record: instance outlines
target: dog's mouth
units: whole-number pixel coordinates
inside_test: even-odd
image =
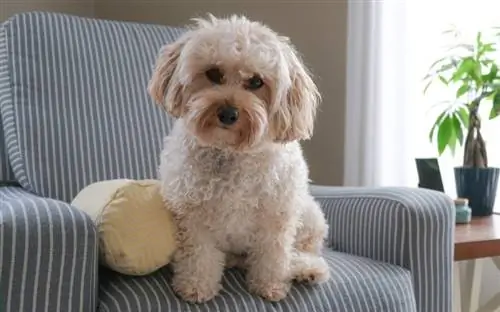
[[[263,106],[258,103],[240,103],[230,102],[226,100],[213,100],[209,101],[198,98],[192,102],[186,116],[188,127],[203,145],[210,145],[222,148],[229,148],[235,150],[241,150],[250,149],[261,140],[265,133],[267,128],[267,112]],[[222,105],[215,105],[216,102]]]

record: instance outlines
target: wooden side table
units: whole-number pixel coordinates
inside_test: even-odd
[[[494,264],[500,271],[500,215],[493,215],[489,217],[481,217],[473,218],[470,224],[464,224],[456,225],[455,231],[454,276],[454,312],[485,312],[500,311],[500,293],[494,296],[490,301],[479,309],[479,297],[482,278],[482,267],[483,263],[486,258],[492,258]],[[462,277],[462,285],[461,282],[461,271],[466,273]]]

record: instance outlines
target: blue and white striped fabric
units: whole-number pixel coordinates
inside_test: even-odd
[[[35,311],[40,312],[72,311],[79,312],[95,311],[97,304],[98,275],[97,233],[91,220],[83,213],[65,203],[56,200],[38,197],[18,187],[0,187],[0,311],[13,312]]]
[[[198,312],[246,312],[267,311],[300,312],[416,312],[411,273],[400,267],[359,257],[327,250],[325,256],[330,266],[332,277],[327,283],[314,286],[306,286],[302,284],[296,284],[284,300],[277,303],[269,303],[247,292],[244,274],[237,270],[226,270],[223,280],[223,288],[219,296],[206,303],[195,305],[187,303],[176,296],[171,287],[171,271],[167,268],[145,277],[129,277],[108,271],[101,273],[99,312],[119,312],[132,311],[136,312],[169,311]]]
[[[6,103],[10,97],[10,81],[8,73],[8,62],[7,49],[5,40],[2,40],[4,37],[3,33],[4,31],[3,27],[0,27],[0,108],[2,105],[2,103]],[[0,185],[6,182],[10,182],[15,181],[13,173],[8,160],[8,155],[4,137],[4,133],[2,125],[1,118],[0,119]]]
[[[7,146],[15,176],[23,187],[38,194],[68,202],[84,187],[96,181],[119,178],[132,178],[139,179],[156,177],[158,157],[163,139],[170,127],[170,120],[160,107],[154,104],[147,93],[147,87],[157,55],[162,45],[171,42],[182,33],[181,29],[161,26],[105,21],[58,14],[40,13],[27,13],[17,15],[3,24],[2,37],[5,46],[3,59],[7,55],[7,66],[0,67],[2,101],[0,105]]]
[[[8,158],[7,148],[5,147],[5,143],[3,134],[3,130],[1,126],[1,121],[0,123],[0,186],[4,184],[11,183],[15,183],[15,178],[12,170],[9,163]],[[1,94],[0,96],[0,103],[1,101]]]
[[[321,187],[313,186],[311,190],[325,212],[330,228],[328,243],[335,250],[401,266],[409,270],[412,274],[418,312],[452,312],[452,276],[455,216],[452,199],[442,193],[423,189],[403,188],[367,188]]]

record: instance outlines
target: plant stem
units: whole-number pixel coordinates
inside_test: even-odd
[[[484,94],[471,103],[469,115],[469,125],[468,132],[465,143],[464,154],[463,167],[485,168],[488,166],[488,162],[485,143],[480,131],[481,125],[481,121],[478,112],[479,105],[481,98]]]

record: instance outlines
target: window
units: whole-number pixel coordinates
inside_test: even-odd
[[[457,0],[453,1],[441,0],[439,1],[407,1],[407,10],[408,54],[407,58],[409,74],[408,90],[411,104],[415,116],[412,137],[415,144],[413,154],[417,157],[437,157],[437,149],[435,145],[430,143],[428,137],[429,130],[437,115],[438,110],[433,110],[432,106],[442,100],[453,99],[455,90],[450,90],[445,87],[439,88],[435,87],[423,96],[424,85],[422,80],[431,64],[441,56],[449,44],[442,33],[453,25],[462,32],[465,38],[475,38],[477,31],[486,30],[494,26],[500,26],[500,1],[486,0]],[[482,127],[483,135],[487,144],[489,166],[500,167],[500,117],[494,120],[488,120],[487,114],[481,114],[483,120]],[[458,149],[455,157],[448,152],[440,158],[440,166],[443,176],[446,192],[452,196],[456,195],[453,171],[453,167],[462,164],[463,149]],[[496,210],[500,211],[500,190],[498,192]],[[498,40],[500,50],[500,36]]]

